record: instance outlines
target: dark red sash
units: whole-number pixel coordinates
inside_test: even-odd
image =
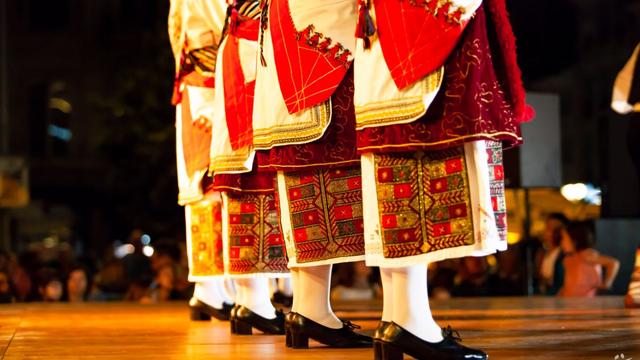
[[[315,31],[313,25],[309,25],[302,31],[297,31],[290,14],[288,0],[272,0],[270,5],[269,14],[270,29],[273,47],[275,62],[280,88],[289,113],[293,114],[328,100],[341,82],[352,62],[349,58],[350,52],[339,43],[333,44],[330,39]]]
[[[259,30],[259,21],[253,19],[239,20],[236,13],[231,19],[222,61],[225,104],[225,112],[231,147],[236,150],[252,144],[252,118],[255,84],[255,80],[245,84],[245,77],[242,69],[239,51],[239,39],[244,39],[252,41],[257,41]]]
[[[437,4],[442,1],[436,0],[374,0],[378,35],[384,58],[394,81],[398,89],[406,88],[442,66],[456,45],[468,21],[460,22],[460,12],[448,14],[450,5],[446,3],[437,9]]]

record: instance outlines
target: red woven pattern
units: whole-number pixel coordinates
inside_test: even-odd
[[[418,255],[438,250],[472,244],[474,240],[472,216],[468,180],[463,147],[456,147],[447,150],[424,153],[404,153],[375,155],[376,183],[384,256],[390,258]]]
[[[229,226],[229,274],[272,273],[287,272],[287,261],[279,223],[279,219],[273,193],[268,195],[260,194],[245,194],[239,195],[229,194],[228,200]]]
[[[211,276],[224,274],[223,251],[223,247],[221,229],[221,203],[217,202],[201,201],[190,206],[190,210],[191,228],[187,230],[191,232],[191,258],[192,262],[191,275],[196,276]]]
[[[304,263],[354,256],[363,255],[364,249],[361,178],[359,167],[350,168],[292,173],[286,175],[286,189],[290,208],[297,262]]]
[[[503,164],[503,152],[501,143],[492,141],[486,141],[487,147],[488,161],[490,180],[490,187],[492,204],[499,236],[502,241],[507,241],[507,213],[505,197],[504,169]]]

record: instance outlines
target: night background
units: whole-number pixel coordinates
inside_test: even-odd
[[[0,105],[0,156],[24,163],[28,174],[28,203],[17,207],[0,207],[0,249],[21,253],[34,248],[68,244],[75,256],[99,265],[112,253],[114,240],[125,242],[136,228],[149,235],[154,240],[184,244],[184,212],[177,204],[174,128],[175,111],[170,102],[173,80],[174,64],[167,34],[168,1],[118,0],[0,0]],[[527,91],[559,94],[561,103],[562,177],[564,183],[585,182],[603,189],[602,217],[629,218],[639,215],[638,181],[626,151],[626,131],[631,119],[616,115],[610,108],[613,80],[640,39],[640,1],[604,0],[510,0],[508,6],[518,43],[519,59]]]

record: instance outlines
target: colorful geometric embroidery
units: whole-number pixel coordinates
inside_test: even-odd
[[[229,232],[229,274],[278,273],[288,272],[287,263],[283,240],[280,228],[277,208],[275,203],[274,194],[244,194],[240,195],[228,194]]]
[[[329,170],[323,170],[285,174],[286,189],[289,203],[296,255],[297,263],[305,263],[354,256],[364,255],[364,237],[363,232],[361,175],[359,167],[352,167]]]
[[[423,254],[443,249],[473,244],[474,236],[468,177],[463,146],[458,146],[447,150],[439,151],[375,155],[375,173],[384,257],[389,258],[404,257]]]
[[[488,161],[490,184],[490,191],[492,204],[499,236],[501,241],[506,241],[507,237],[507,212],[505,198],[505,186],[504,179],[503,156],[502,143],[495,141],[486,141],[486,148],[488,156]]]
[[[217,202],[204,200],[190,205],[191,235],[191,257],[192,263],[191,276],[211,276],[224,274],[223,249],[221,226],[221,203]]]

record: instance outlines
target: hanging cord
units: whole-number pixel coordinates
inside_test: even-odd
[[[260,9],[261,7],[260,23],[259,44],[260,50],[260,61],[262,66],[264,67],[268,66],[265,59],[263,50],[264,34],[268,26],[268,0],[260,0]]]

